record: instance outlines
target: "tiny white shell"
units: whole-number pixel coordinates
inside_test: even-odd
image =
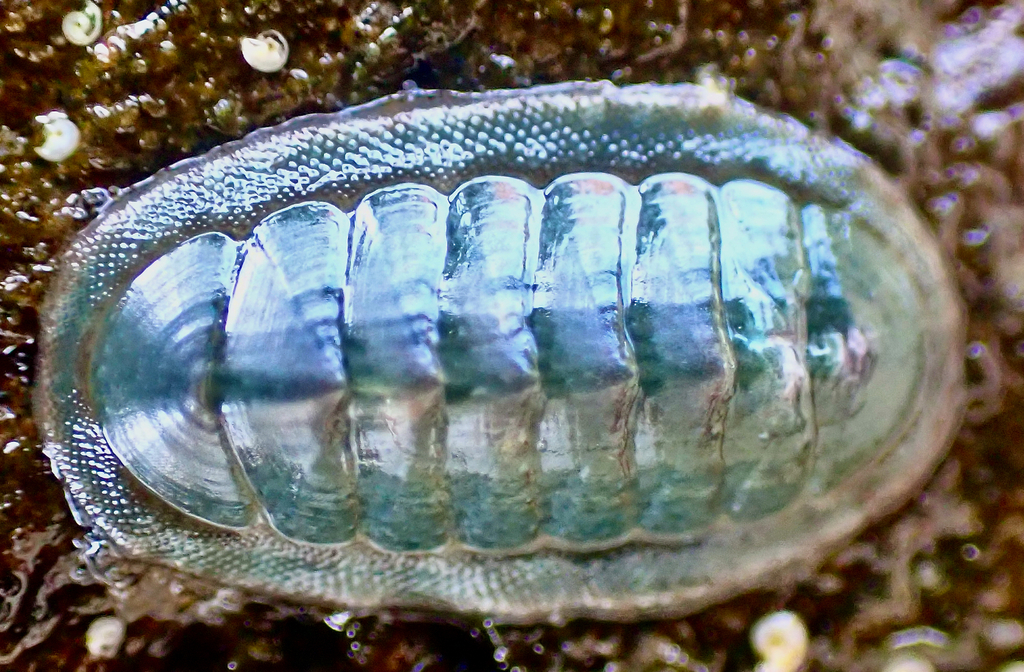
[[[1024,625],[1018,619],[994,619],[985,625],[982,634],[987,644],[994,649],[1005,651],[1013,651],[1024,645]],[[1021,671],[1024,672],[1024,664]]]
[[[779,611],[767,615],[758,620],[751,629],[751,646],[762,659],[756,667],[757,672],[796,672],[806,661],[809,642],[809,636],[805,623],[799,615],[788,611]]]
[[[42,124],[45,138],[43,144],[35,148],[36,153],[44,159],[53,162],[61,162],[75,152],[80,142],[81,135],[77,126],[62,112],[54,112],[47,115],[41,115],[35,119]]]
[[[120,649],[125,636],[126,624],[120,618],[113,616],[104,616],[95,619],[89,626],[85,635],[85,644],[90,655],[95,658],[106,659],[113,658]]]
[[[70,43],[80,46],[88,46],[97,40],[102,31],[102,10],[97,4],[87,1],[84,5],[82,10],[70,12],[64,16],[62,23],[62,31],[64,36]]]
[[[935,667],[930,661],[917,655],[909,654],[911,655],[900,655],[890,660],[883,668],[883,672],[935,672]]]
[[[249,37],[243,38],[240,45],[243,57],[250,66],[261,72],[269,73],[276,72],[283,68],[289,56],[289,46],[285,38],[276,29],[262,32],[255,38]]]

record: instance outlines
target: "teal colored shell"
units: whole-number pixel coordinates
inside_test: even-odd
[[[962,317],[954,286],[933,242],[900,192],[863,156],[796,123],[698,86],[566,85],[474,95],[415,91],[335,114],[302,117],[162,171],[104,210],[66,251],[45,311],[37,406],[49,453],[82,525],[116,553],[264,594],[330,607],[444,610],[518,620],[576,617],[628,618],[684,613],[741,590],[795,575],[911,493],[945,452],[962,412]]]

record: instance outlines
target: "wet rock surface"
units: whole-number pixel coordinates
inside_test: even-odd
[[[565,3],[543,2],[249,2],[99,2],[104,22],[96,43],[72,45],[62,33],[62,19],[81,3],[20,1],[0,7],[0,537],[0,666],[7,669],[218,670],[438,669],[742,670],[758,662],[747,641],[750,627],[762,614],[784,608],[801,615],[809,630],[811,669],[876,670],[905,652],[929,661],[939,670],[992,669],[1024,655],[1024,485],[1024,450],[1020,449],[1024,383],[1024,6],[942,1],[925,5],[852,0]],[[236,595],[186,585],[167,572],[109,588],[96,583],[78,555],[81,537],[39,447],[30,407],[39,302],[52,271],[51,257],[107,195],[100,188],[124,188],[162,167],[259,127],[306,112],[331,110],[411,86],[481,90],[586,78],[607,78],[617,82],[684,81],[707,75],[725,78],[737,94],[842,138],[876,159],[902,182],[953,258],[971,317],[967,365],[976,398],[959,441],[924,491],[899,512],[867,531],[803,582],[745,596],[685,619],[624,625],[576,622],[561,626],[516,627],[319,613],[282,606],[238,604]],[[242,58],[241,40],[275,29],[290,45],[281,69],[262,73]],[[53,111],[66,116],[81,133],[73,152],[57,163],[34,151],[50,140],[48,121]],[[115,614],[128,623],[123,642],[110,642],[110,628],[88,634],[95,619]],[[191,606],[183,620],[167,595]]]

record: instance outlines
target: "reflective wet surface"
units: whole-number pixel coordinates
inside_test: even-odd
[[[11,542],[0,551],[0,660],[16,669],[227,669],[336,669],[363,664],[376,669],[554,668],[593,669],[751,668],[755,660],[745,639],[757,616],[783,606],[801,614],[810,627],[812,664],[819,669],[878,669],[897,652],[916,651],[943,669],[990,669],[1021,654],[1023,494],[1020,490],[1019,415],[1024,385],[1019,364],[1024,218],[1021,165],[1020,9],[944,2],[926,10],[883,3],[742,3],[447,6],[455,20],[434,5],[396,6],[279,5],[269,1],[231,11],[190,3],[104,5],[104,35],[90,49],[62,43],[60,21],[74,3],[11,4],[3,6],[0,226],[4,241],[2,306],[3,500],[0,527]],[[163,605],[143,601],[121,607],[129,627],[117,660],[86,662],[85,631],[96,616],[112,613],[113,600],[81,570],[72,541],[81,537],[42,458],[28,411],[38,302],[51,271],[50,258],[101,194],[67,198],[87,188],[131,184],[156,169],[277,118],[376,97],[411,82],[472,90],[590,77],[631,80],[689,81],[706,63],[734,81],[738,94],[844,138],[897,174],[950,253],[961,259],[957,274],[972,317],[968,370],[978,394],[967,429],[927,489],[899,513],[864,534],[805,583],[747,596],[685,620],[624,626],[577,623],[561,628],[489,628],[482,624],[404,624],[373,618],[311,616],[249,606],[240,613],[206,594],[207,623],[177,624],[153,620]],[[272,27],[291,44],[288,64],[269,79],[243,60],[237,41]],[[80,144],[71,156],[54,165],[32,151],[44,143],[44,124],[35,117],[62,109],[82,132]]]

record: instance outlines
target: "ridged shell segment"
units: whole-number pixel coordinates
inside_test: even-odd
[[[173,506],[217,525],[240,527],[257,522],[244,516],[251,503],[280,533],[302,542],[339,543],[362,535],[386,549],[423,551],[453,542],[477,548],[514,550],[544,541],[583,548],[638,536],[694,534],[720,516],[754,521],[781,510],[808,485],[819,450],[814,388],[829,390],[830,424],[843,424],[856,410],[855,396],[869,383],[875,351],[849,311],[827,224],[830,213],[815,204],[802,208],[779,189],[746,179],[715,186],[690,174],[657,174],[634,186],[608,173],[566,174],[541,190],[513,177],[479,177],[445,195],[425,185],[402,184],[371,192],[349,214],[318,200],[292,205],[268,216],[240,243],[216,232],[199,235],[167,253],[133,280],[100,339],[94,367],[105,435],[117,456],[140,480]],[[808,361],[828,359],[823,340],[842,353],[861,346],[866,364],[853,370],[838,360],[809,371]],[[158,354],[159,370],[144,378],[123,361],[126,347]]]

